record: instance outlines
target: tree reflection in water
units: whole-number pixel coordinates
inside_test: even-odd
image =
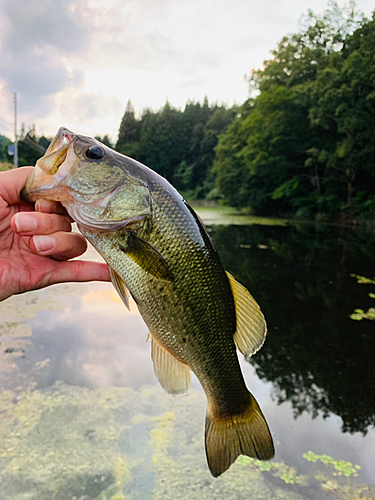
[[[332,413],[342,417],[342,432],[367,432],[368,428],[375,425],[375,338],[374,323],[370,321],[353,321],[349,316],[358,305],[365,309],[374,305],[368,295],[371,290],[365,285],[360,285],[349,275],[353,273],[371,277],[375,276],[375,233],[329,226],[299,224],[287,227],[255,226],[214,226],[210,230],[225,268],[247,287],[259,303],[265,315],[269,330],[267,341],[257,355],[248,361],[254,366],[259,377],[273,383],[276,398],[279,403],[291,401],[296,417],[307,411],[315,418],[319,412],[325,417]]]

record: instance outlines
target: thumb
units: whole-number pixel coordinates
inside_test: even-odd
[[[25,185],[28,179],[34,171],[34,167],[23,167],[12,170],[5,171],[0,173],[0,196],[10,205],[18,203],[22,201],[20,197],[20,191]]]

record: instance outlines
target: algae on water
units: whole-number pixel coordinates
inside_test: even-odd
[[[204,499],[211,500],[285,499],[294,500],[326,498],[327,492],[336,499],[363,498],[374,498],[369,488],[351,483],[349,478],[329,476],[329,469],[318,479],[300,475],[295,469],[281,462],[264,463],[241,456],[230,470],[217,479],[211,477],[206,464],[203,441],[203,422],[206,402],[203,394],[193,391],[185,398],[172,398],[157,387],[145,387],[140,392],[127,388],[114,388],[90,390],[58,382],[44,390],[28,390],[19,394],[9,390],[0,393],[1,420],[0,429],[0,497],[9,500],[141,500]],[[309,453],[307,458],[321,461],[321,457]],[[330,457],[329,464],[341,465]]]

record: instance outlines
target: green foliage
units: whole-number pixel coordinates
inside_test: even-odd
[[[254,100],[250,100],[242,107],[240,115],[228,129],[227,133],[220,137],[217,149],[217,159],[214,165],[214,171],[217,175],[216,184],[226,200],[238,208],[249,206],[257,213],[268,214],[284,214],[293,213],[296,205],[300,205],[300,199],[315,195],[309,193],[309,182],[305,175],[306,152],[312,145],[308,132],[308,114],[305,109],[295,98],[295,92],[284,87],[279,87],[270,92],[264,92]],[[235,174],[235,185],[232,179]]]
[[[7,152],[8,144],[12,143],[11,142],[11,140],[4,136],[0,134],[0,162],[1,162],[7,159]]]
[[[237,463],[241,465],[247,465],[251,464],[256,460],[252,458],[244,455],[240,455],[237,459]]]
[[[218,142],[218,136],[232,123],[234,116],[234,110],[228,110],[224,107],[213,106],[213,108],[203,109],[203,120],[199,122],[193,127],[190,146],[186,158],[185,163],[180,164],[180,173],[181,189],[186,192],[190,193],[190,198],[204,198],[213,187],[213,177],[210,171],[215,155],[215,148]]]
[[[130,100],[129,100],[126,107],[125,113],[123,117],[120,125],[118,139],[116,145],[116,150],[123,154],[136,158],[138,154],[138,147],[140,136],[140,122],[136,120],[133,106]]]
[[[270,472],[274,478],[279,478],[287,484],[297,484],[301,486],[308,486],[308,476],[297,475],[296,469],[287,465],[283,462],[264,462],[240,455],[235,463],[245,467],[248,466],[261,472]],[[358,471],[362,468],[358,465],[354,465],[350,462],[343,460],[336,460],[332,457],[326,454],[318,455],[310,450],[302,455],[308,462],[315,463],[319,462],[325,466],[331,467],[333,476],[358,477]],[[340,484],[338,482],[328,479],[324,473],[321,472],[315,475],[315,479],[320,483],[323,490],[328,491],[338,490],[341,492],[349,492],[348,485]],[[365,486],[362,491],[369,490]],[[361,495],[357,498],[363,498]]]
[[[0,171],[4,171],[12,169],[14,166],[14,164],[7,162],[0,162]]]
[[[113,145],[107,133],[103,136],[95,136],[95,139],[102,143],[111,148],[113,148]]]
[[[211,172],[211,168],[215,154],[214,149],[217,144],[219,136],[233,120],[236,110],[229,110],[222,106],[210,106],[206,98],[203,104],[190,102],[186,104],[184,111],[173,108],[168,103],[159,111],[146,110],[140,119],[136,119],[133,106],[129,100],[120,125],[119,134],[116,149],[122,153],[144,163],[165,177],[190,198],[203,198],[213,187],[213,176]]]
[[[366,277],[354,274],[352,274],[349,276],[354,277],[357,279],[357,283],[362,284],[375,284],[375,279],[371,279]]]
[[[365,312],[364,310],[360,309],[355,309],[354,313],[350,314],[350,318],[357,321],[361,321],[362,319],[375,320],[375,308],[370,308]],[[371,294],[368,295],[371,297]]]
[[[328,55],[341,50],[348,36],[366,21],[365,16],[356,10],[355,3],[351,2],[341,9],[335,1],[329,0],[328,9],[319,16],[311,10],[300,19],[301,32],[284,36],[277,48],[272,51],[272,58],[264,62],[264,68],[260,70],[252,70],[249,79],[250,86],[263,92],[282,86],[289,88],[303,84],[316,79],[317,73],[320,69],[325,67]]]
[[[35,127],[32,127],[26,134],[22,130],[22,135],[18,142],[18,166],[33,166],[40,157],[43,156],[51,141],[52,140],[43,136],[40,137],[36,135]],[[6,158],[8,162],[13,162],[13,156],[6,154]]]
[[[350,314],[350,318],[357,321],[361,321],[362,319],[375,320],[375,308],[372,307],[367,310],[367,312],[361,309],[355,309],[354,313]],[[375,280],[354,274],[351,274],[351,277],[355,277],[357,279],[357,283],[362,284],[375,284]],[[373,299],[375,298],[375,294],[373,293],[369,293],[368,296]]]
[[[294,474],[289,473],[291,472],[285,472],[287,473],[283,473],[280,477],[285,483],[290,484],[294,484],[295,480],[294,479]]]
[[[264,471],[271,471],[273,467],[273,464],[269,462],[260,461],[256,461],[255,464],[259,470],[263,472]]]
[[[279,478],[284,482],[288,484],[293,484],[306,485],[306,476],[297,476],[295,468],[289,466],[282,462],[268,462],[257,460],[240,454],[236,462],[237,463],[243,466],[249,466],[261,472],[271,472],[273,476]]]
[[[249,78],[250,89],[256,89],[259,94],[245,103],[233,123],[219,139],[214,166],[216,177],[216,187],[224,200],[237,208],[250,207],[254,213],[303,217],[361,219],[373,220],[375,216],[375,145],[372,139],[375,134],[375,65],[373,59],[375,48],[375,20],[367,21],[363,14],[357,12],[354,3],[340,10],[336,2],[331,1],[323,15],[317,15],[310,11],[301,21],[302,31],[284,37],[262,69],[252,71]]]
[[[242,122],[253,112],[253,100],[247,100],[240,109],[236,119],[232,123],[224,134],[220,135],[218,144],[216,148],[216,158],[214,162],[212,171],[216,179],[216,184],[218,191],[228,204],[239,209],[248,205],[248,194],[251,190],[253,196],[256,196],[257,190],[250,188],[250,182],[255,182],[249,171],[246,167],[244,157],[240,154],[246,142],[247,132]]]
[[[138,159],[170,181],[174,178],[175,173],[179,164],[184,158],[187,148],[187,139],[181,112],[167,103],[160,112],[154,113],[150,111],[146,112],[142,117],[141,124]]]

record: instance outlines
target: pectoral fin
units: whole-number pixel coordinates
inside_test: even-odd
[[[125,305],[130,312],[129,300],[130,294],[130,293],[128,289],[125,285],[123,281],[120,277],[114,270],[109,267],[111,280],[114,287],[117,292]]]
[[[179,361],[171,354],[150,334],[152,341],[152,357],[155,373],[163,389],[174,396],[180,396],[186,394],[190,385],[190,371],[189,366]]]
[[[237,328],[234,336],[234,340],[239,351],[246,356],[251,356],[260,349],[264,342],[266,337],[267,329],[265,319],[257,303],[245,287],[236,281],[234,277],[227,273],[232,290],[235,303]]]
[[[129,233],[126,246],[121,246],[120,249],[129,256],[131,257],[133,261],[143,269],[157,278],[172,281],[173,279],[173,273],[168,263],[161,253],[156,248],[146,241],[133,233]]]

